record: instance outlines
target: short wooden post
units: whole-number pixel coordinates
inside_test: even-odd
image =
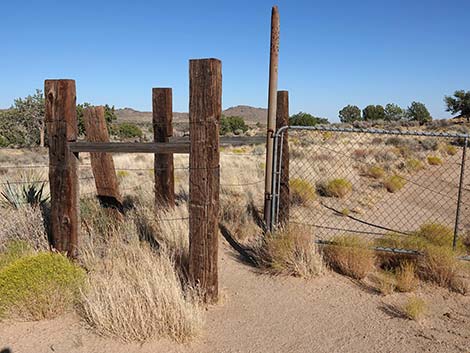
[[[78,131],[76,111],[76,89],[74,80],[45,80],[45,118],[49,142],[49,174],[51,201],[51,222],[52,244],[54,248],[61,252],[65,252],[69,257],[76,257],[77,253],[78,233],[78,200],[79,190],[77,164],[77,158],[69,149],[68,143],[76,140]]]
[[[101,153],[91,152],[90,155],[93,174],[97,191],[97,196],[103,206],[108,207],[115,208],[123,212],[122,198],[119,189],[113,158],[110,153]],[[107,128],[105,117],[105,110],[103,106],[89,107],[84,110],[84,122],[86,133],[86,139],[90,142],[109,142],[109,134]]]
[[[287,129],[282,135],[282,142],[282,146],[278,145],[278,149],[277,159],[278,163],[281,163],[280,174],[280,185],[278,203],[279,201],[279,212],[278,221],[280,225],[286,224],[289,219],[290,193],[289,186],[289,156],[288,133]],[[288,91],[278,91],[277,94],[276,130],[289,125],[289,104]],[[280,144],[281,140],[277,142]]]
[[[155,200],[157,208],[164,207],[175,207],[174,180],[174,167],[173,154],[167,153],[165,154],[155,154],[154,157],[155,196]],[[165,143],[169,142],[169,138],[173,135],[172,116],[172,88],[153,88],[152,92],[153,120],[154,142],[161,142]]]
[[[189,114],[191,146],[190,150],[189,205],[190,219],[189,274],[194,283],[201,289],[206,302],[216,302],[218,297],[218,270],[217,266],[218,242],[219,183],[219,128],[221,113],[222,84],[221,61],[214,59],[202,59],[200,60],[190,60],[190,93]]]

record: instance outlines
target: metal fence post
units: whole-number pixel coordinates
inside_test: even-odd
[[[461,167],[459,185],[457,204],[456,215],[454,231],[453,246],[454,251],[456,249],[458,234],[458,229],[460,218],[461,201],[462,195],[463,184],[465,168],[466,156],[466,152],[468,145],[468,137],[465,137],[464,141],[464,145],[463,149]]]

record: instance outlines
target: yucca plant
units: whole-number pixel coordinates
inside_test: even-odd
[[[1,202],[4,206],[18,209],[23,205],[28,204],[34,207],[40,206],[49,200],[49,195],[46,194],[45,189],[46,182],[42,180],[42,174],[32,172],[21,174],[21,183],[6,181],[3,189],[0,194],[1,196]]]

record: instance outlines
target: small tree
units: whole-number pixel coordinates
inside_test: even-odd
[[[399,106],[395,104],[391,103],[390,103],[385,106],[385,120],[388,121],[397,121],[401,120],[405,118],[405,111]]]
[[[142,130],[136,125],[131,123],[121,123],[114,127],[111,132],[116,135],[120,138],[122,139],[135,138],[140,138],[144,135],[143,134]]]
[[[230,133],[238,134],[241,132],[245,133],[244,132],[248,131],[249,127],[246,124],[243,118],[238,116],[223,116],[221,117],[220,126],[220,134],[223,135]]]
[[[452,113],[452,114],[456,114],[460,113],[461,116],[467,118],[467,121],[470,121],[470,91],[458,90],[454,92],[454,96],[445,96],[444,100],[447,106],[446,110]]]
[[[417,121],[421,125],[426,123],[427,122],[432,121],[432,118],[428,110],[424,104],[423,103],[414,101],[411,104],[408,108],[406,114],[409,120]]]
[[[77,104],[76,111],[77,109],[78,131],[79,135],[85,135],[84,114],[83,110],[91,106],[91,104],[86,102],[82,104]],[[104,107],[105,113],[105,118],[108,129],[109,132],[110,130],[110,124],[117,119],[114,106],[110,107],[107,103]]]
[[[356,121],[361,120],[361,112],[360,108],[354,105],[348,105],[339,111],[339,117],[341,122],[344,123],[350,123]]]
[[[29,145],[33,145],[38,143],[38,136],[40,146],[44,148],[45,138],[45,101],[43,93],[41,90],[37,89],[35,93],[24,98],[18,98],[14,100],[14,104],[12,107],[13,113],[18,124],[22,125],[26,130],[26,143]]]
[[[307,113],[301,112],[298,113],[293,115],[289,118],[289,125],[294,126],[314,126],[318,124],[329,124],[329,123],[328,119],[319,117],[312,116],[312,115]]]
[[[382,105],[368,105],[363,111],[363,118],[365,121],[384,120],[385,120],[385,111]]]

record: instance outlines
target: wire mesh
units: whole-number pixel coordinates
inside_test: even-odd
[[[272,217],[274,224],[279,222],[279,215],[285,207],[290,206],[288,222],[312,226],[317,239],[328,240],[338,235],[349,233],[375,238],[392,232],[402,236],[407,236],[426,224],[440,224],[461,237],[470,231],[470,188],[468,154],[464,154],[464,147],[468,142],[468,136],[455,134],[370,130],[340,129],[325,127],[291,127],[280,130],[276,135],[276,150],[275,177],[273,187],[274,204]],[[283,142],[288,140],[289,178],[289,195],[280,192],[283,159],[281,151]]]

